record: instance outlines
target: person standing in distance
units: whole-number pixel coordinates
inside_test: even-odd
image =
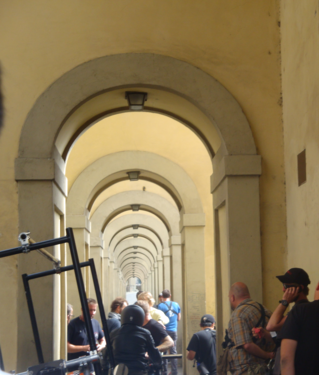
[[[196,359],[198,369],[201,374],[204,374],[202,370],[200,365],[204,365],[210,375],[216,375],[216,341],[215,320],[213,316],[209,314],[205,314],[201,319],[200,324],[201,330],[193,335],[188,345],[187,349],[188,353],[187,355],[187,359],[192,361],[192,360]]]
[[[172,338],[174,342],[174,346],[169,350],[170,354],[176,354],[177,332],[178,323],[181,318],[181,312],[179,304],[170,300],[171,298],[171,292],[167,289],[162,291],[163,302],[158,305],[158,309],[163,311],[169,319],[169,323],[165,325],[168,335]],[[177,359],[171,359],[171,375],[177,375]],[[164,362],[162,375],[167,375],[167,359]]]
[[[122,312],[124,308],[128,306],[128,302],[124,298],[118,297],[111,303],[110,309],[111,307],[111,312],[109,312],[108,317],[108,319],[112,319],[114,318],[119,320],[120,322],[121,320],[121,312]]]

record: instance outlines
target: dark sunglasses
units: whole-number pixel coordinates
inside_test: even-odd
[[[301,288],[301,285],[297,284],[284,284],[283,282],[283,287],[284,289],[293,288],[293,287],[296,288],[298,287]]]

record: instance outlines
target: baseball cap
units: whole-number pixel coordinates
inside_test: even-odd
[[[308,275],[303,269],[299,268],[290,268],[285,274],[280,276],[275,276],[283,283],[295,283],[300,284],[306,286],[311,283]]]
[[[200,325],[206,325],[208,323],[215,323],[215,319],[212,315],[208,314],[205,314],[201,319]]]

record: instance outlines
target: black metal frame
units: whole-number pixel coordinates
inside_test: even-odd
[[[99,306],[103,329],[106,337],[107,344],[107,348],[111,365],[114,369],[114,359],[105,314],[95,266],[94,261],[92,258],[88,262],[84,262],[80,264],[76,247],[72,228],[67,228],[66,230],[67,236],[28,245],[0,251],[0,258],[4,257],[28,252],[65,243],[69,243],[73,266],[68,266],[57,269],[42,272],[29,275],[26,274],[22,275],[24,285],[28,304],[29,311],[38,357],[40,363],[44,363],[43,355],[32,299],[28,281],[33,279],[74,269],[77,284],[85,323],[90,347],[90,354],[96,353],[96,347],[93,329],[91,324],[88,324],[91,320],[89,312],[83,279],[80,267],[90,266],[98,304]],[[99,362],[94,362],[94,368],[97,375],[101,374],[101,367]]]

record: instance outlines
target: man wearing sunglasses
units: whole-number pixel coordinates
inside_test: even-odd
[[[290,303],[295,302],[295,306],[296,305],[309,302],[307,296],[309,292],[308,284],[310,284],[310,280],[308,275],[303,269],[299,268],[291,268],[283,275],[277,277],[282,284],[284,293],[282,298],[279,302],[279,304],[271,316],[268,323],[266,328],[268,331],[272,331],[279,332],[287,318],[288,315],[284,315]],[[273,374],[276,375],[280,374],[280,350],[277,350],[275,361],[275,365],[274,369]],[[278,336],[280,340],[280,333]]]

